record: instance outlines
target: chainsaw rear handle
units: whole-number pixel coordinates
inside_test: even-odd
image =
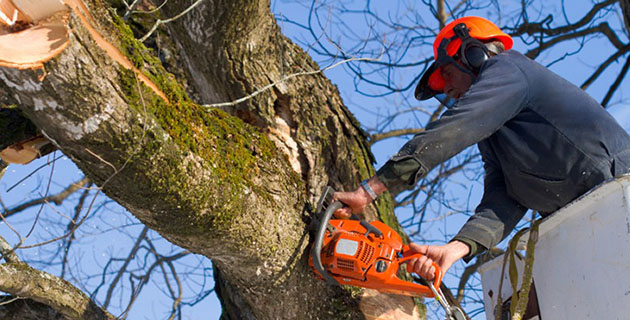
[[[416,258],[420,258],[425,255],[418,253],[408,254],[408,252],[412,252],[411,251],[409,247],[410,246],[404,245],[403,250],[403,258],[399,259],[398,262],[400,264],[406,263],[412,259]],[[433,284],[434,288],[439,288],[440,285],[442,280],[443,274],[441,269],[434,261],[432,265],[435,269]]]
[[[324,236],[325,236],[326,228],[333,214],[336,210],[340,209],[345,205],[339,201],[333,201],[326,209],[326,210],[322,216],[316,235],[313,249],[312,254],[313,264],[315,268],[319,273],[329,284],[334,285],[340,285],[333,277],[332,278],[324,268],[321,261],[321,252]]]

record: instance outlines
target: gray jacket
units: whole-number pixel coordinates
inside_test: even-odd
[[[419,179],[435,166],[455,155],[472,144],[477,143],[484,163],[485,172],[483,197],[475,212],[454,238],[471,244],[471,256],[495,245],[507,236],[529,208],[546,215],[560,208],[606,179],[626,173],[630,167],[630,137],[604,108],[584,91],[518,52],[510,50],[493,57],[486,62],[477,78],[463,97],[438,120],[429,124],[424,132],[417,135],[405,144],[376,174],[393,193],[413,187]]]

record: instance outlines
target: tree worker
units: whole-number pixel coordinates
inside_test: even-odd
[[[341,218],[360,212],[380,194],[387,190],[395,195],[406,189],[412,189],[420,178],[436,166],[477,142],[485,169],[483,197],[475,212],[450,242],[444,245],[410,245],[413,250],[425,256],[408,263],[409,270],[431,281],[435,271],[431,264],[434,260],[445,273],[454,262],[462,258],[468,261],[478,254],[496,245],[510,233],[528,209],[536,210],[543,216],[547,216],[605,180],[627,173],[630,167],[630,137],[608,112],[584,91],[518,52],[511,49],[513,42],[512,38],[487,19],[471,16],[454,20],[440,31],[433,44],[435,61],[423,75],[415,91],[416,99],[423,100],[435,97],[448,107],[440,119],[428,124],[425,131],[416,135],[410,140],[370,178],[362,182],[360,187],[351,192],[336,192],[334,197],[348,206],[335,212],[336,217]]]

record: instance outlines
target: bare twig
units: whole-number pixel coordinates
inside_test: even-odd
[[[167,260],[166,262],[177,285],[178,293],[177,291],[177,296],[171,294],[174,299],[173,303],[171,317],[170,315],[169,320],[173,320],[180,307],[182,301],[183,293],[182,284],[180,279],[173,264],[171,260]],[[165,272],[163,272],[165,276],[165,282],[169,283]],[[169,288],[170,291],[170,285]],[[171,292],[172,294],[172,289]]]
[[[27,209],[31,207],[43,204],[52,202],[57,205],[61,205],[63,201],[76,191],[84,187],[88,182],[89,180],[86,176],[82,179],[72,184],[60,193],[53,195],[37,199],[32,200],[5,211],[1,214],[6,218],[7,218],[17,213]]]
[[[127,270],[128,265],[132,261],[139,249],[142,242],[145,238],[149,228],[145,226],[137,238],[136,242],[130,251],[129,255],[128,255],[123,264],[119,269],[115,277],[111,283],[107,291],[105,300],[102,307],[106,308],[108,307],[112,297],[113,292],[117,285],[119,281]]]
[[[43,164],[34,170],[26,176],[17,182],[12,186],[8,188],[6,192],[9,192],[36,173],[37,172],[42,169],[50,165],[55,163],[60,158],[64,157],[64,155],[60,155],[52,160],[53,161],[48,161],[44,164]]]
[[[146,41],[161,24],[168,23],[173,21],[177,19],[186,14],[193,9],[198,5],[205,0],[197,0],[196,2],[187,8],[179,14],[171,18],[164,20],[158,19],[149,32],[139,39],[142,42]]]
[[[135,9],[139,3],[141,1],[139,0],[134,0],[134,2],[130,5],[126,8],[128,8],[126,12],[123,16],[123,20],[126,21]]]
[[[74,234],[76,230],[76,222],[79,218],[84,204],[87,197],[89,195],[90,189],[86,188],[80,197],[78,203],[75,207],[75,213],[73,217],[68,225],[67,230],[72,231],[68,239],[63,247],[63,256],[61,265],[62,269],[61,273],[60,278],[64,279],[66,271],[67,262],[68,260],[68,256],[70,253],[70,248],[75,238]]]
[[[7,305],[14,302],[18,300],[25,299],[21,297],[15,297],[11,299],[6,301],[0,302],[0,306]]]
[[[409,135],[414,135],[425,131],[425,129],[423,128],[411,128],[407,129],[403,129],[393,130],[388,132],[382,133],[378,133],[370,135],[370,142],[371,144],[388,138]]]
[[[619,50],[612,55],[598,67],[594,73],[581,85],[581,89],[585,90],[589,86],[602,74],[604,70],[620,57],[626,53],[630,52],[630,45],[626,45],[620,50]]]
[[[218,108],[222,107],[233,106],[248,100],[268,90],[277,85],[285,82],[293,78],[300,76],[305,76],[312,75],[325,72],[338,66],[352,61],[373,61],[381,58],[352,58],[350,59],[342,60],[332,65],[322,69],[291,74],[277,81],[267,85],[249,95],[230,102],[210,104],[203,105],[206,109],[214,108]]]
[[[190,253],[187,251],[183,251],[171,256],[165,256],[157,255],[157,260],[150,266],[145,274],[139,277],[137,277],[139,281],[136,288],[132,280],[132,294],[129,303],[127,307],[119,317],[120,318],[125,320],[128,315],[128,313],[136,300],[142,289],[148,282],[152,273],[155,268],[159,266],[163,263],[167,261],[173,261],[183,257]],[[132,275],[129,277],[134,278],[134,276]]]

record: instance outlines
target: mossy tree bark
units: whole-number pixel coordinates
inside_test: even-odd
[[[336,88],[321,74],[295,78],[233,107],[207,109],[198,104],[230,101],[247,95],[259,88],[293,73],[315,70],[319,68],[303,51],[282,35],[269,9],[269,0],[232,0],[206,1],[188,14],[168,26],[172,38],[179,48],[180,62],[191,88],[202,101],[193,102],[174,78],[145,47],[135,40],[128,27],[102,1],[92,0],[74,8],[69,18],[70,45],[61,54],[45,64],[45,78],[41,80],[42,70],[24,71],[0,67],[0,83],[29,119],[111,197],[168,240],[191,251],[209,257],[220,271],[220,282],[226,317],[238,317],[234,309],[247,318],[268,319],[298,319],[369,318],[394,311],[397,318],[416,317],[411,299],[403,297],[376,299],[371,292],[366,306],[361,306],[361,294],[354,291],[328,287],[323,281],[316,280],[307,264],[309,238],[307,204],[314,202],[323,186],[328,184],[340,189],[349,189],[374,173],[368,144],[357,122],[343,104]],[[365,213],[368,219],[380,218],[392,223],[391,199],[382,199]],[[182,0],[168,2],[165,16],[173,16],[191,3]],[[114,50],[97,41],[93,28]],[[136,69],[124,66],[117,55],[131,62]]]

